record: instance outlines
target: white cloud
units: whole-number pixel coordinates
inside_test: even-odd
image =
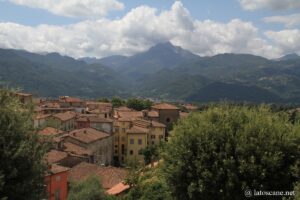
[[[273,40],[273,41],[284,53],[281,55],[291,53],[296,53],[300,55],[300,30],[298,29],[286,29],[288,30],[276,31],[268,31],[264,34],[270,39]]]
[[[287,27],[293,27],[299,24],[300,24],[300,14],[297,13],[297,14],[288,15],[284,16],[277,16],[265,17],[263,20],[264,22],[269,23],[278,23],[283,24]]]
[[[108,11],[115,10],[120,10],[124,8],[124,4],[116,0],[8,0],[15,4],[35,8],[44,9],[54,14],[59,15],[71,17],[102,17],[106,15]]]
[[[240,3],[243,8],[243,9],[248,10],[267,9],[277,10],[296,9],[300,9],[300,1],[298,0],[239,0]]]
[[[185,9],[181,2],[175,2],[170,10],[159,12],[157,9],[146,6],[142,6],[134,9],[127,13],[123,18],[114,20],[104,19],[83,21],[75,24],[64,26],[59,26],[41,25],[34,27],[26,26],[13,23],[0,23],[0,47],[11,48],[24,49],[35,52],[58,52],[62,54],[76,57],[91,56],[100,57],[117,54],[130,55],[144,50],[160,42],[170,41],[199,55],[213,55],[221,53],[250,53],[274,58],[282,54],[282,50],[260,37],[258,30],[252,23],[236,19],[226,23],[221,23],[209,20],[201,21],[193,19],[187,9]]]

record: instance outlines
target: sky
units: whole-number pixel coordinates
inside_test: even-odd
[[[0,0],[0,48],[21,49],[33,52],[55,52],[77,58],[84,57],[95,57],[99,58],[112,55],[132,55],[146,50],[155,44],[169,41],[174,44],[201,56],[210,56],[223,53],[248,53],[269,58],[276,58],[291,53],[296,53],[300,55],[300,0],[184,0],[180,1],[170,0]]]

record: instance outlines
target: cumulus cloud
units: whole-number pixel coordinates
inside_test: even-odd
[[[272,40],[282,51],[284,54],[291,53],[296,53],[300,55],[300,30],[298,29],[286,29],[288,30],[276,31],[267,31],[265,34],[268,38]]]
[[[243,9],[248,10],[267,9],[277,10],[296,9],[300,9],[300,1],[298,0],[239,0],[240,3]]]
[[[221,23],[209,20],[202,21],[194,19],[186,8],[178,1],[173,4],[170,10],[160,12],[156,9],[148,6],[141,6],[134,9],[129,12],[122,18],[113,20],[102,18],[98,20],[88,20],[65,26],[59,26],[41,25],[34,27],[26,26],[13,23],[0,23],[0,47],[24,49],[29,51],[38,52],[58,52],[62,54],[77,57],[91,56],[100,57],[119,54],[124,55],[131,55],[143,51],[156,44],[162,42],[170,41],[174,44],[182,47],[202,56],[207,55],[213,55],[221,53],[249,53],[274,58],[282,54],[282,50],[276,46],[269,44],[269,42],[261,38],[258,30],[252,23],[243,21],[238,19],[234,19],[227,23]]]
[[[296,14],[289,15],[283,16],[277,16],[265,17],[263,20],[264,22],[269,23],[278,23],[283,24],[287,27],[289,27],[287,28],[293,27],[299,24],[300,24],[300,14],[298,13]]]
[[[43,9],[47,10],[52,13],[58,15],[72,17],[102,17],[106,15],[108,11],[115,10],[120,10],[124,8],[124,5],[120,2],[116,0],[8,0],[15,4],[35,8]]]

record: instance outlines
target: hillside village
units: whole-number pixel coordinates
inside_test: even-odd
[[[147,110],[137,111],[124,106],[118,107],[113,107],[112,103],[87,100],[66,96],[60,97],[56,99],[42,99],[34,98],[32,94],[22,93],[16,93],[22,103],[34,105],[34,112],[33,125],[38,134],[46,141],[51,142],[51,146],[50,151],[46,154],[46,158],[48,165],[47,175],[45,177],[49,199],[66,199],[68,194],[68,184],[72,181],[80,181],[92,174],[96,174],[100,178],[103,187],[109,195],[120,195],[130,187],[123,183],[128,173],[127,165],[137,162],[143,164],[144,162],[144,157],[141,151],[147,147],[155,145],[159,145],[162,141],[167,141],[168,135],[173,123],[183,117],[187,116],[189,111],[195,110],[197,107],[190,105],[184,105],[187,112],[181,112],[177,106],[167,103],[157,103]]]

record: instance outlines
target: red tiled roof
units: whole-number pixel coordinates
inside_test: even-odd
[[[149,131],[149,129],[136,126],[131,127],[128,131],[127,129],[127,133],[133,133],[131,134],[138,133],[142,133],[142,134],[150,132]]]
[[[68,155],[66,152],[54,150],[52,150],[46,154],[46,157],[47,163],[51,164],[56,163],[69,156]]]
[[[70,168],[61,166],[56,164],[52,164],[48,170],[51,174],[55,174],[63,172],[70,170]]]
[[[60,100],[64,102],[71,103],[80,103],[84,101],[78,98],[72,97],[60,97]]]
[[[64,149],[64,151],[72,154],[83,156],[88,155],[92,155],[92,152],[87,149],[84,148],[75,144],[67,142],[65,142],[63,143]]]
[[[53,136],[61,134],[65,133],[64,132],[60,130],[50,127],[47,127],[42,130],[38,131],[39,136],[40,135],[47,136]]]
[[[75,118],[76,114],[72,112],[65,112],[63,113],[58,113],[53,115],[53,117],[60,119],[62,121],[67,121],[72,119]]]
[[[99,123],[111,123],[114,121],[112,119],[97,117],[91,117],[89,118],[90,122]]]
[[[113,186],[113,187],[106,191],[107,194],[112,195],[116,195],[120,194],[130,188],[130,186],[128,185],[126,185],[122,182],[118,183],[118,184]]]
[[[166,127],[166,125],[155,121],[150,122],[152,123],[152,126],[157,127],[162,127],[162,128]]]
[[[168,110],[178,110],[179,108],[171,104],[165,103],[159,103],[161,104],[157,104],[153,106],[152,107],[152,108],[160,110],[165,110],[163,109]]]
[[[159,115],[157,111],[149,111],[148,114],[149,117],[159,117]]]
[[[128,173],[127,169],[112,167],[104,167],[89,163],[87,163],[83,162],[75,166],[70,170],[69,179],[71,181],[79,181],[83,180],[89,176],[91,175],[95,175],[99,177],[101,182],[104,189],[109,189],[119,183],[125,179]]]
[[[35,114],[34,119],[38,120],[39,119],[44,119],[50,116],[50,114],[39,114],[37,115],[36,116]]]
[[[103,138],[109,137],[109,134],[106,133],[92,128],[84,128],[80,129],[74,130],[64,137],[70,137],[80,141],[84,143],[90,143]]]
[[[26,97],[32,96],[32,94],[19,92],[17,93],[16,94],[16,95]]]

